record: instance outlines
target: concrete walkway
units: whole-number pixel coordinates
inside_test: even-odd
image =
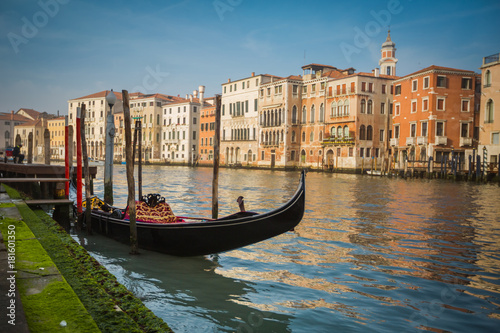
[[[14,288],[16,280],[14,276],[16,272],[9,266],[7,247],[9,239],[0,233],[0,332],[11,332],[20,333],[29,332],[27,322],[17,287]],[[3,218],[8,217],[17,220],[22,220],[22,219],[17,207],[8,207],[6,208],[0,208],[0,223]],[[2,186],[0,186],[0,203],[12,203],[11,198],[5,192]]]

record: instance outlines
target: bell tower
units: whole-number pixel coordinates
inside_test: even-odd
[[[395,76],[396,74],[396,64],[399,60],[395,58],[395,50],[396,52],[395,43],[391,40],[390,31],[389,29],[386,41],[382,44],[381,53],[381,58],[379,61],[380,70],[380,74],[386,75],[390,75]]]

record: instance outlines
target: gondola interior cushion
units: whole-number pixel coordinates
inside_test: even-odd
[[[158,203],[155,207],[150,207],[146,202],[142,201],[136,201],[136,220],[141,222],[156,223],[173,223],[182,222],[182,220],[177,218],[170,207],[166,202]],[[129,219],[129,210],[128,208],[124,219]]]

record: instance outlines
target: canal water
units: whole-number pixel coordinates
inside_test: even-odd
[[[136,257],[128,254],[129,247],[100,236],[73,235],[88,251],[176,332],[500,332],[500,186],[435,180],[407,180],[343,174],[308,173],[306,180],[307,191],[305,217],[294,231],[244,248],[216,255],[188,258],[182,258],[144,251]],[[220,169],[220,216],[239,210],[236,197],[244,196],[246,209],[261,212],[278,207],[293,195],[298,183],[300,173],[263,170]],[[178,215],[211,217],[211,188],[212,170],[208,168],[145,166],[143,170],[143,193],[161,193]],[[125,206],[127,192],[125,166],[114,165],[114,205]],[[102,196],[103,167],[99,167],[95,188],[97,195]]]

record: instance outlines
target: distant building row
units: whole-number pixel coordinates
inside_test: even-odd
[[[500,69],[499,54],[483,58],[480,75],[470,71],[437,66],[431,66],[402,77],[396,77],[395,45],[389,33],[381,48],[380,71],[377,67],[370,73],[356,73],[353,68],[341,69],[326,65],[310,64],[302,67],[304,75],[283,77],[266,74],[255,75],[222,84],[221,129],[220,161],[222,165],[292,168],[302,167],[355,169],[386,166],[395,162],[397,167],[406,160],[424,162],[431,158],[436,162],[456,156],[464,163],[478,148],[486,153],[490,162],[496,162],[500,151],[500,110],[494,105],[500,103]],[[157,94],[130,93],[131,117],[142,120],[142,135],[143,157],[145,161],[211,165],[214,158],[215,112],[214,99],[204,97],[204,87],[200,86],[198,91],[185,97]],[[106,115],[110,109],[105,100],[108,90],[68,101],[68,120],[70,125],[75,125],[78,108],[85,102],[87,112],[85,129],[89,156],[98,159],[104,159]],[[118,99],[113,109],[116,130],[114,156],[116,160],[125,160],[123,107],[121,92],[114,92]],[[56,120],[48,120],[45,124],[54,135],[53,155],[61,156],[64,145]],[[19,124],[16,129],[24,140],[28,129]],[[37,131],[37,143],[42,142]]]

